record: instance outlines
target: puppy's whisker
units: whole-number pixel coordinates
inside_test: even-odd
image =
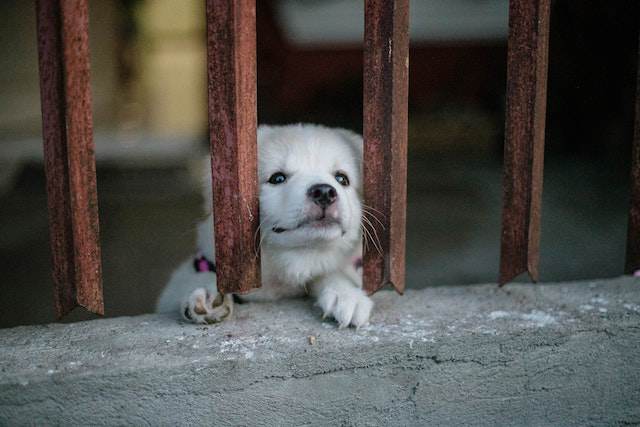
[[[365,233],[364,237],[365,243],[365,251],[368,251],[369,249],[369,242],[373,240],[372,239],[370,233],[365,229]]]
[[[365,244],[365,249],[368,242],[367,238],[368,236],[368,231],[364,223],[361,220],[360,225],[360,227],[362,234],[363,239]]]
[[[385,213],[377,209],[363,203],[361,205],[363,209],[366,209],[367,211],[374,212],[377,214],[381,215],[381,216],[386,218],[386,217]]]
[[[369,207],[365,205],[362,205],[361,207],[363,211],[365,211],[373,216],[375,216],[377,217],[378,215],[383,218],[387,218],[385,217],[387,216],[380,212],[375,209]]]
[[[362,241],[364,245],[364,249],[366,252],[367,248],[367,238],[365,237],[364,230],[361,224],[360,229],[360,233],[362,236]]]
[[[362,233],[364,245],[364,250],[367,251],[368,251],[368,246],[367,231],[363,225],[361,224],[360,228]]]
[[[372,230],[370,231],[373,231],[373,235],[372,242],[379,253],[382,254],[382,249],[380,240],[376,230],[372,223],[370,222],[371,221],[364,216],[362,218],[364,222],[366,222]]]
[[[377,236],[373,235],[371,237],[371,241],[376,251],[380,254],[382,254],[382,249],[380,244],[377,238]],[[370,234],[371,236],[371,233]]]
[[[260,241],[258,245],[258,250],[261,250],[263,242],[264,242],[267,233],[261,233]]]
[[[373,219],[384,229],[386,228],[383,222],[373,213],[364,209],[362,211],[362,215],[370,218]]]
[[[253,235],[254,241],[255,241],[259,232],[261,231],[262,227],[265,223],[267,220],[266,218],[262,220],[256,229],[255,233],[254,231],[254,237]]]
[[[372,218],[384,229],[386,228],[383,222],[376,216],[371,212],[369,212],[363,209],[363,217],[368,215],[368,216]]]
[[[375,246],[379,254],[382,255],[383,252],[381,243],[379,238],[375,229],[373,230],[374,236],[374,238]]]
[[[381,211],[363,203],[361,205],[362,207],[374,212],[378,213],[378,214],[382,215],[383,218],[386,218],[386,216],[383,211],[382,213]]]
[[[256,258],[259,256],[262,244],[263,241],[265,237],[265,233],[261,233],[262,229],[262,227],[268,219],[264,218],[260,223],[256,229],[253,239],[254,241],[254,246],[255,250],[254,250]],[[260,238],[256,245],[256,242],[257,238],[259,233],[260,233]]]
[[[371,241],[375,249],[379,252],[380,252],[380,250],[376,244],[376,242],[372,235],[370,230],[371,224],[366,222],[362,223],[363,228],[365,231],[365,242]],[[365,250],[368,250],[368,243],[365,247]]]
[[[364,233],[364,237],[371,237],[371,234],[369,233],[369,229],[367,226],[367,222],[365,222],[364,216],[360,222],[360,227]]]
[[[375,215],[370,212],[363,210],[362,220],[367,222],[371,229],[374,235],[372,239],[376,248],[381,255],[382,253],[382,247],[377,231],[376,227],[374,225],[368,217],[369,216],[379,223],[383,230],[386,229],[384,225]]]

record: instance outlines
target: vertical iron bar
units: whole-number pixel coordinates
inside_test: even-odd
[[[364,254],[364,287],[370,294],[390,283],[400,294],[405,290],[405,233],[406,209],[407,140],[408,78],[409,52],[409,0],[365,0],[364,82],[364,199],[369,208],[380,217],[381,224],[371,220],[380,245],[369,244]]]
[[[503,209],[499,284],[505,284],[526,270],[534,282],[538,280],[541,202],[543,175],[544,147],[550,10],[550,0],[510,0],[509,13],[508,65],[507,74],[507,95],[503,183]]]
[[[64,90],[61,37],[60,30],[60,10],[58,1],[38,0],[36,4],[37,12],[37,22],[41,103],[43,127],[44,162],[47,192],[50,240],[54,288],[54,299],[56,315],[60,318],[71,311],[76,305],[74,274],[73,240],[71,222],[65,125]]]
[[[627,237],[626,257],[625,264],[625,273],[631,274],[640,269],[640,40],[638,46],[638,68],[636,74],[635,115],[634,132],[632,147],[631,176],[630,191],[631,189],[631,201],[629,211]]]
[[[61,5],[66,104],[67,134],[67,145],[74,247],[76,292],[78,304],[93,312],[103,314],[104,310],[101,277],[101,266],[99,240],[99,226],[91,100],[88,19],[88,0],[62,0]]]
[[[88,33],[88,5],[86,0],[38,0],[36,4],[38,25],[39,65],[40,73],[44,152],[47,189],[56,313],[58,318],[64,316],[77,304],[95,313],[104,314],[102,289],[97,196],[92,128]]]
[[[221,293],[245,293],[260,286],[260,262],[255,246],[259,218],[256,139],[257,114],[256,97],[256,21],[255,0],[206,0],[209,120],[213,187],[214,231],[216,252],[217,286]]]

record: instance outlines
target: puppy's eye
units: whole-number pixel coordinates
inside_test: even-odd
[[[337,182],[343,186],[349,186],[349,180],[346,174],[345,174],[341,172],[337,172],[335,175],[335,178]]]
[[[268,183],[276,185],[281,184],[285,182],[287,178],[285,174],[281,172],[276,172],[269,178]]]

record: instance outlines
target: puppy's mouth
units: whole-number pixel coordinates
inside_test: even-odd
[[[327,228],[333,226],[338,226],[342,228],[341,220],[323,215],[316,218],[308,218],[304,220],[299,223],[294,227],[290,228],[285,228],[276,226],[272,228],[273,232],[278,234],[299,229],[303,228],[320,229]]]

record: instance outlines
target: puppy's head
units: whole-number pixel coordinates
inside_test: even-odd
[[[340,129],[332,129],[314,125],[297,125],[293,126],[261,126],[258,130],[258,136],[261,226],[261,232],[267,244],[284,248],[315,247],[341,243],[353,244],[359,237],[361,210],[360,194],[361,188],[362,138],[352,132]]]

